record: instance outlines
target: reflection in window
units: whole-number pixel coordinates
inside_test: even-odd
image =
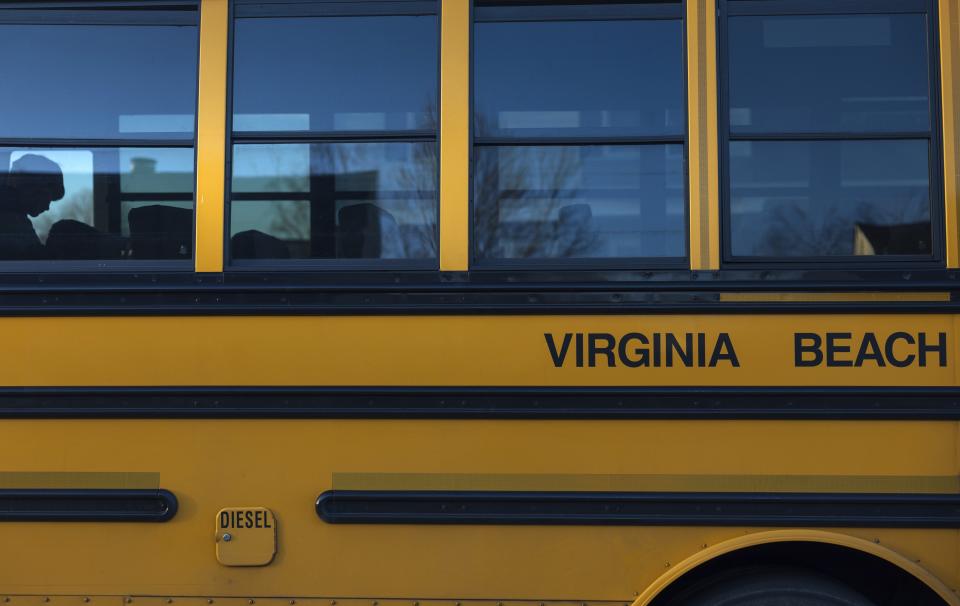
[[[926,17],[920,14],[873,15],[768,16],[730,17],[729,22],[730,70],[730,126],[734,132],[809,132],[906,131],[929,130],[930,112]]]
[[[564,146],[484,147],[477,150],[475,207],[478,256],[482,258],[520,259],[555,258],[676,257],[684,256],[684,199],[682,145],[647,145],[643,146]]]
[[[932,251],[930,217],[928,145],[926,141],[813,141],[799,142],[739,141],[730,144],[731,230],[733,254],[740,256],[804,257],[868,255],[930,255]]]
[[[436,136],[437,126],[438,21],[435,4],[422,2],[342,3],[332,15],[319,16],[331,10],[329,3],[307,0],[294,4],[243,0],[234,18],[234,88],[230,217],[230,257],[237,265],[250,264],[257,260],[314,259],[332,263],[336,266],[435,266],[438,259],[437,215],[438,162]]]
[[[531,262],[562,259],[596,260],[598,265],[609,264],[611,259],[680,259],[686,255],[684,156],[683,26],[680,3],[592,3],[589,10],[577,3],[480,3],[475,31],[474,162],[473,224],[474,254],[479,262]]]
[[[198,39],[195,10],[169,16],[165,11],[149,12],[156,22],[139,19],[139,23],[103,25],[103,13],[137,16],[139,11],[79,11],[70,16],[76,23],[56,23],[62,17],[52,10],[39,14],[35,23],[18,13],[33,15],[41,12],[3,9],[0,13],[0,56],[7,57],[3,69],[3,85],[0,89],[0,137],[19,138],[96,138],[111,139],[152,138],[192,140],[195,120],[195,100]],[[3,18],[29,22],[3,24]]]
[[[727,18],[729,143],[724,150],[728,175],[725,197],[726,255],[735,259],[800,260],[872,257],[933,259],[938,254],[933,220],[934,192],[929,176],[937,144],[932,123],[929,41],[929,1],[915,0],[915,13],[882,14],[872,2],[851,0],[844,14],[774,14],[782,3],[778,0],[761,3],[727,0],[734,14]],[[865,14],[855,14],[859,5]]]
[[[0,192],[0,260],[53,260],[188,259],[192,256],[193,208],[193,151],[188,148],[114,148],[98,147],[83,149],[42,149],[0,148],[1,183]]]
[[[437,164],[435,144],[431,143],[344,143],[322,144],[238,145],[234,147],[233,200],[231,211],[231,240],[234,259],[276,259],[299,258],[337,259],[433,259],[437,257]]]
[[[238,131],[374,131],[431,130],[435,128],[437,49],[437,21],[435,16],[255,18],[235,20],[234,129]]]
[[[680,135],[684,131],[682,43],[683,36],[681,20],[637,20],[599,21],[484,22],[476,25],[476,135],[481,136],[516,135]]]

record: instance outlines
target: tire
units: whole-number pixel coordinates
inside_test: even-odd
[[[826,576],[799,569],[770,569],[766,570],[747,569],[730,572],[693,590],[691,594],[670,602],[670,606],[876,606],[876,604],[851,588]]]

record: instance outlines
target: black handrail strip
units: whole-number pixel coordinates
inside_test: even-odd
[[[769,419],[776,420],[960,420],[960,388],[878,388],[874,387],[826,388],[792,387],[779,388],[723,387],[573,388],[535,387],[178,387],[0,387],[0,418],[109,418],[364,419],[482,419],[633,420],[656,419],[691,420]]]
[[[666,493],[440,491],[350,491],[332,490],[319,495],[316,504],[317,515],[326,522],[337,524],[477,524],[524,525],[753,526],[774,527],[785,526],[927,528],[960,528],[960,494],[770,493]]]
[[[0,522],[167,522],[176,515],[178,508],[177,497],[169,490],[115,489],[0,489]]]

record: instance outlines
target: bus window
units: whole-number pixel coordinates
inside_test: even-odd
[[[791,3],[780,0],[762,3],[728,0],[725,26],[727,117],[725,228],[727,260],[749,261],[803,261],[855,259],[933,261],[940,259],[937,187],[933,178],[939,147],[932,104],[935,83],[929,0],[907,0],[910,10],[886,15],[871,2],[848,2],[862,11],[791,14]]]
[[[527,265],[576,262],[605,266],[616,262],[640,266],[683,262],[686,252],[684,153],[685,124],[682,11],[680,3],[488,3],[478,3],[475,26],[474,159],[473,228],[475,257],[479,264],[520,263]]]
[[[76,3],[48,3],[25,9],[23,3],[0,5],[0,54],[8,59],[3,70],[4,84],[0,93],[0,261],[190,260],[193,246],[194,151],[197,49],[197,4],[186,2],[164,3],[162,10]]]
[[[438,30],[436,2],[393,2],[385,15],[376,3],[333,3],[320,1],[285,4],[239,0],[234,19],[234,42],[232,166],[229,227],[231,260],[238,266],[261,260],[311,259],[340,266],[378,267],[385,264],[435,267],[438,257],[437,210],[438,162],[437,152]]]

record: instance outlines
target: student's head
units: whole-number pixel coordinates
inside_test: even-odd
[[[32,216],[37,216],[49,209],[51,202],[61,199],[65,195],[63,176],[60,166],[55,162],[43,156],[35,154],[27,154],[13,162],[7,181],[8,187],[16,191],[18,210]]]

